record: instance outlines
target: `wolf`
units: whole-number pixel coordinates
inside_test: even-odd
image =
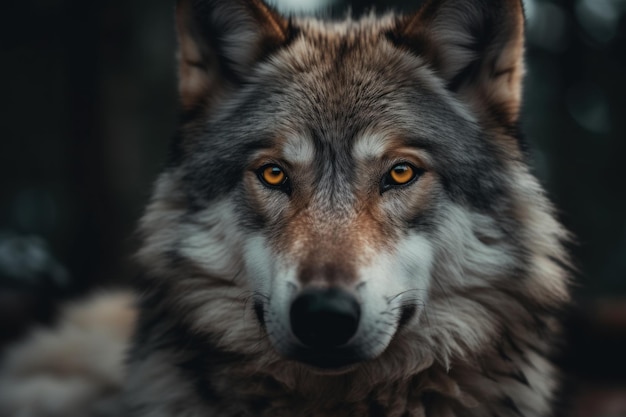
[[[560,379],[552,358],[559,335],[559,315],[569,299],[568,232],[557,222],[554,209],[531,170],[527,146],[519,128],[524,64],[524,14],[521,0],[430,0],[414,14],[369,15],[340,21],[282,16],[261,0],[178,0],[176,11],[181,122],[164,168],[139,227],[141,276],[137,281],[137,321],[118,390],[116,414],[131,417],[426,417],[551,417]]]

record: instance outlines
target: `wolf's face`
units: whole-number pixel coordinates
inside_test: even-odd
[[[174,146],[170,166],[162,176],[141,228],[146,240],[140,257],[167,291],[167,297],[188,325],[234,351],[272,353],[320,368],[341,369],[385,355],[395,355],[397,361],[419,361],[427,355],[446,361],[490,343],[502,324],[497,305],[538,293],[547,298],[565,298],[564,280],[535,280],[536,268],[561,270],[553,264],[564,256],[558,246],[548,247],[563,236],[526,165],[516,136],[522,69],[523,14],[519,0],[443,1],[427,3],[418,14],[408,17],[389,16],[336,23],[299,19],[287,21],[259,1],[180,1],[178,8],[180,51],[180,88],[185,120]],[[535,251],[538,246],[550,255],[536,263]]]
[[[247,128],[257,137],[269,138],[261,148],[250,153],[233,210],[247,230],[243,256],[259,318],[266,328],[271,341],[282,354],[322,367],[334,367],[378,356],[387,346],[400,322],[410,320],[427,297],[433,259],[433,244],[428,232],[443,187],[434,169],[432,156],[417,144],[424,144],[421,138],[433,136],[435,115],[425,102],[417,112],[424,123],[415,123],[416,104],[424,100],[454,115],[454,106],[436,97],[431,90],[416,95],[411,85],[419,82],[419,62],[395,53],[394,47],[383,37],[374,44],[377,62],[366,62],[363,51],[371,47],[372,39],[344,45],[343,57],[323,47],[337,34],[328,28],[312,40],[303,37],[293,42],[292,49],[303,48],[311,52],[308,62],[297,63],[298,57],[285,53],[277,64],[266,66],[259,82],[261,94],[265,85],[274,82],[276,90],[269,93],[252,118],[263,121],[261,126]],[[403,66],[410,68],[402,77],[393,73]],[[457,114],[458,125],[471,124]],[[385,70],[385,62],[393,67]]]

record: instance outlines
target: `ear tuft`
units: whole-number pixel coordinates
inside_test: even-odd
[[[455,92],[475,106],[478,111],[497,118],[500,123],[507,125],[515,124],[519,115],[522,81],[524,70],[523,60],[524,50],[524,18],[521,0],[429,0],[417,13],[399,21],[396,28],[390,36],[396,45],[408,48],[413,52],[424,57],[447,84],[448,88]]]
[[[194,108],[200,104],[208,106],[223,93],[224,86],[236,84],[251,68],[257,62],[290,40],[290,23],[261,0],[178,0],[176,17],[179,46],[179,90],[183,108],[188,110]]]

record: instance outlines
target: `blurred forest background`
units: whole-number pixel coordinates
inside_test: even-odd
[[[123,284],[135,274],[131,258],[134,248],[133,230],[151,191],[151,184],[163,163],[177,119],[175,81],[173,0],[24,0],[0,4],[1,88],[0,119],[0,344],[19,336],[30,323],[52,321],[58,301],[81,294],[102,285]],[[524,118],[524,129],[531,143],[535,170],[560,210],[561,219],[579,240],[572,249],[580,272],[575,290],[579,308],[570,315],[568,352],[563,361],[568,372],[587,381],[574,389],[595,393],[582,398],[576,415],[582,416],[600,400],[607,417],[626,416],[626,406],[613,399],[626,394],[626,363],[626,221],[626,0],[526,0],[528,39]],[[348,5],[356,16],[374,5],[378,12],[386,9],[415,10],[420,1],[274,0],[280,9],[301,12],[314,10],[343,15]]]

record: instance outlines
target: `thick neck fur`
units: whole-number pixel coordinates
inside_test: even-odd
[[[374,417],[513,416],[549,416],[555,373],[547,358],[551,352],[549,340],[540,340],[540,329],[552,326],[552,318],[537,319],[537,332],[520,335],[508,329],[501,332],[497,344],[464,359],[458,358],[447,367],[425,352],[419,366],[410,371],[415,359],[398,360],[402,353],[393,346],[381,357],[343,374],[322,374],[293,362],[283,360],[271,355],[246,355],[217,348],[210,335],[202,335],[192,331],[169,315],[166,309],[144,306],[132,355],[126,403],[131,417],[177,417],[183,408],[188,417],[209,415],[223,417],[247,416],[288,417],[302,416],[319,417],[345,417],[368,416]]]

